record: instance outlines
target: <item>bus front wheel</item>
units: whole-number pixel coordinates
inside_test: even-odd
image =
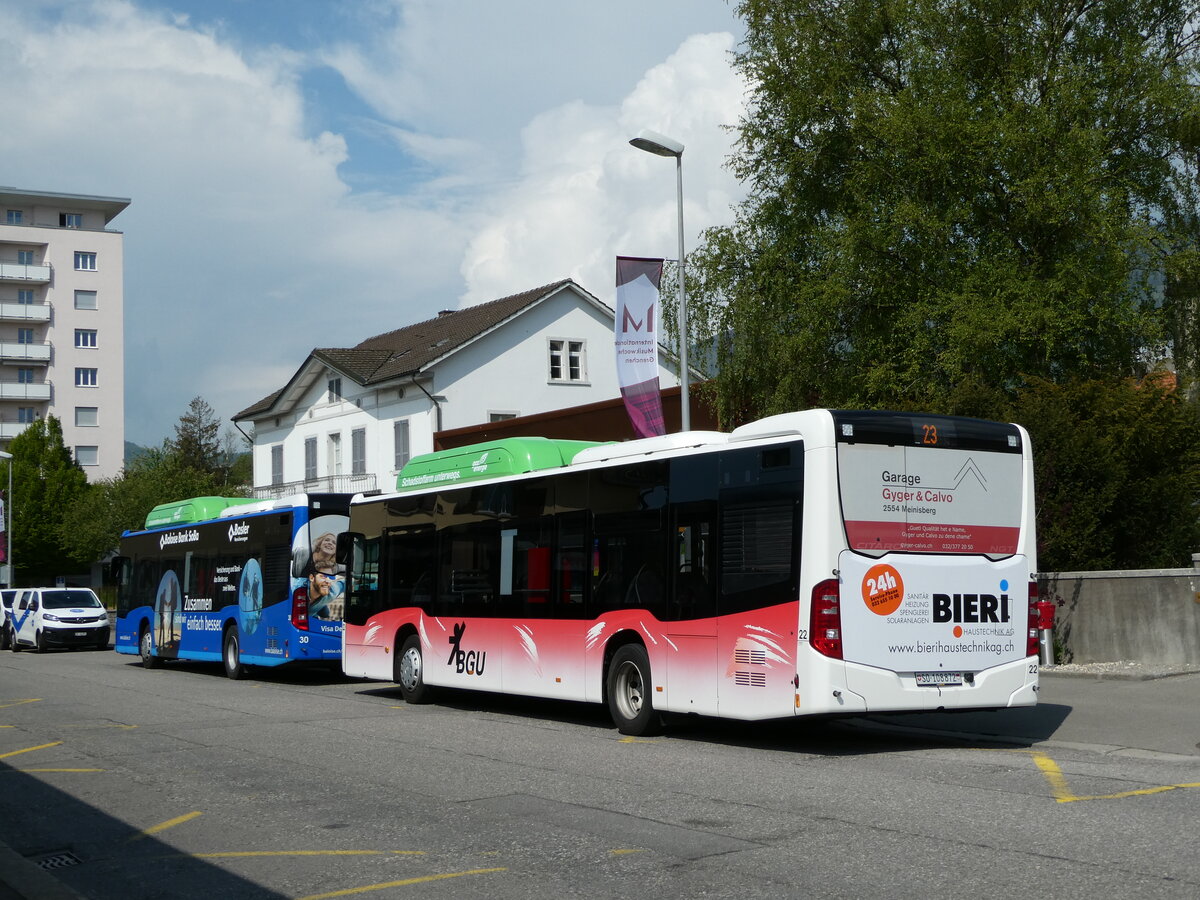
[[[413,633],[404,642],[400,653],[394,657],[394,681],[399,685],[402,695],[407,703],[418,704],[429,702],[431,698],[431,690],[423,681],[423,659],[419,636]]]
[[[628,735],[641,736],[657,734],[662,731],[662,716],[654,710],[650,691],[652,682],[648,656],[644,648],[637,644],[629,644],[619,648],[614,655],[608,671],[606,691],[610,714],[620,733]]]
[[[222,657],[226,676],[237,681],[245,676],[245,668],[240,659],[240,640],[236,626],[227,629],[224,637]]]
[[[152,634],[149,627],[144,627],[141,632],[139,640],[139,653],[143,667],[147,669],[157,668],[161,664],[161,660],[155,655],[154,656]]]

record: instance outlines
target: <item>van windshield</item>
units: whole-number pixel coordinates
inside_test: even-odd
[[[71,590],[43,591],[42,596],[43,609],[88,608],[103,608],[96,595],[89,590]]]

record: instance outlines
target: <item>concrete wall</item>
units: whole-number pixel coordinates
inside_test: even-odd
[[[1200,570],[1194,569],[1049,573],[1039,576],[1040,597],[1056,604],[1055,636],[1063,651],[1057,661],[1082,663],[1129,660],[1165,664],[1200,663]]]

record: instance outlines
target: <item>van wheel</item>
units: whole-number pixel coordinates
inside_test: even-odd
[[[240,661],[240,640],[236,626],[232,626],[226,631],[223,643],[223,651],[222,656],[225,673],[230,679],[238,680],[243,678],[246,673],[246,668]]]
[[[161,664],[161,659],[154,655],[153,649],[153,641],[151,631],[148,627],[144,627],[141,632],[139,640],[139,652],[143,668],[150,669],[158,668]]]
[[[423,681],[423,660],[419,635],[409,635],[405,641],[400,654],[394,656],[394,680],[400,687],[402,695],[407,703],[420,704],[429,702],[432,698],[432,691]]]
[[[9,648],[11,652],[16,653],[20,651],[21,649],[16,637],[15,629],[9,627],[8,634]]]
[[[627,644],[616,651],[610,665],[607,678],[607,697],[610,714],[620,733],[628,735],[643,736],[661,733],[663,726],[661,715],[654,710],[651,695],[651,672],[647,652],[640,644]]]
[[[36,651],[40,653],[47,651],[47,644],[44,632],[38,631],[36,634]]]

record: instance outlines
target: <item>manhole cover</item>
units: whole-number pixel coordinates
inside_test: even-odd
[[[66,851],[63,851],[48,855],[36,860],[36,864],[43,869],[52,870],[79,865],[81,861],[71,853]]]

